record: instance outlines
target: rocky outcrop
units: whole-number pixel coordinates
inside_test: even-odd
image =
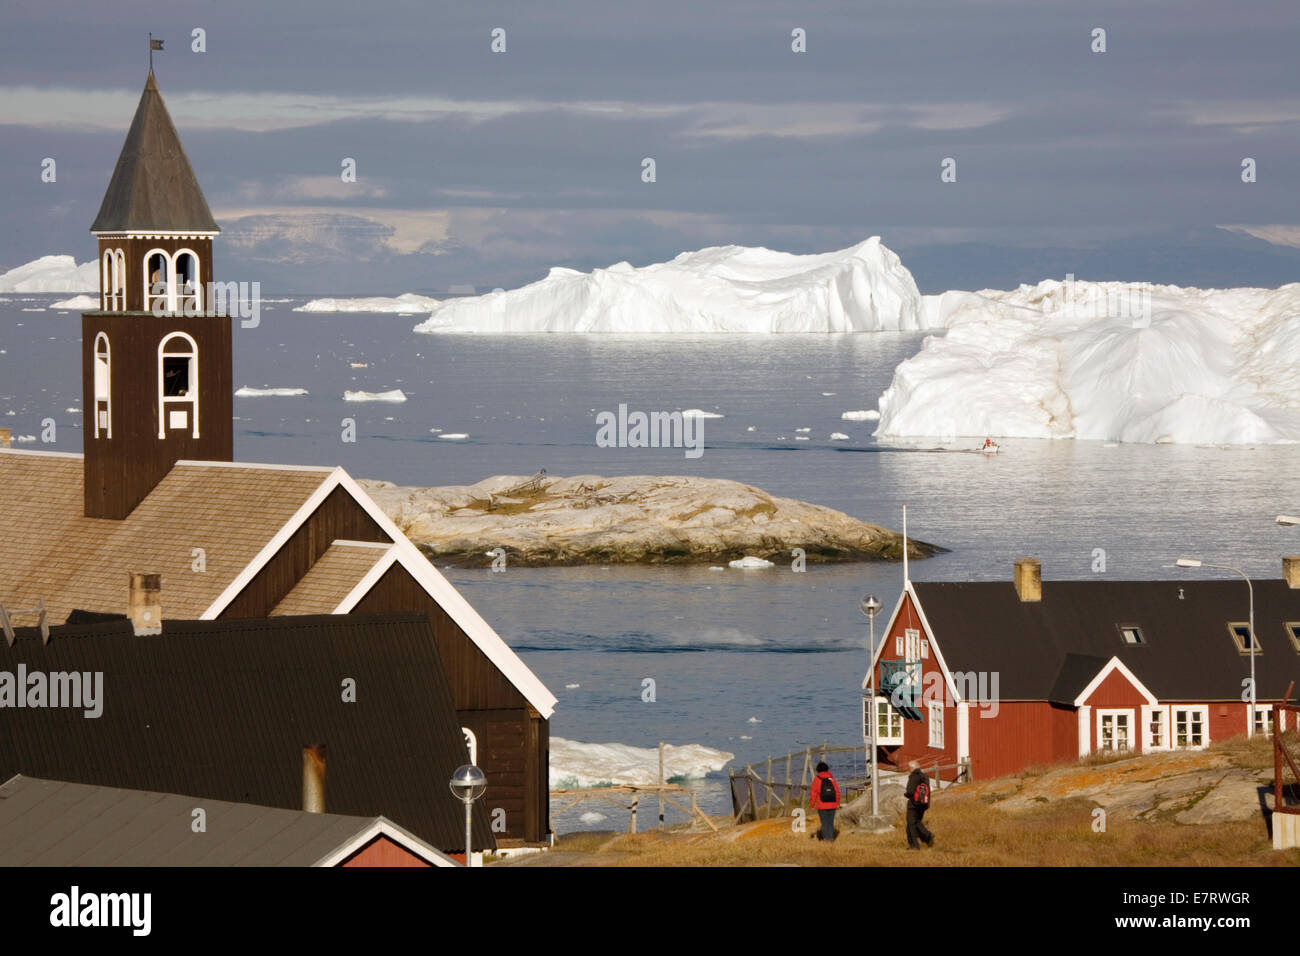
[[[542,474],[533,477],[497,476],[470,486],[414,488],[378,481],[361,482],[369,494],[415,544],[432,558],[465,566],[487,566],[492,560],[487,553],[502,549],[510,566],[534,566],[597,563],[724,563],[751,555],[789,565],[795,548],[802,549],[809,563],[902,558],[902,535],[832,509],[789,498],[775,497],[753,487],[729,480],[667,476],[600,477],[594,476],[553,477]],[[909,557],[922,558],[946,549],[914,540],[909,542]]]

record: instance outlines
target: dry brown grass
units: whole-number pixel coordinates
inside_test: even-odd
[[[1184,867],[1225,866],[1300,866],[1300,850],[1274,851],[1262,815],[1241,822],[1183,825],[1168,819],[1149,820],[1109,818],[1104,832],[1094,831],[1093,801],[1067,795],[1031,800],[1024,809],[1008,813],[992,805],[1033,779],[1060,768],[1034,767],[1019,775],[939,792],[925,820],[936,837],[934,848],[912,851],[907,848],[902,815],[895,818],[895,830],[880,835],[847,830],[829,846],[792,830],[789,818],[763,820],[717,834],[655,831],[636,835],[592,836],[561,840],[556,848],[589,850],[593,861],[626,866],[1157,866]],[[1173,766],[1196,760],[1260,770],[1272,767],[1271,743],[1262,737],[1248,742],[1243,736],[1203,752],[1163,755],[1149,767],[1111,765],[1116,760],[1078,767],[1080,777],[1089,778],[1106,773],[1148,776],[1156,766]],[[815,816],[805,821],[809,832],[816,828]]]

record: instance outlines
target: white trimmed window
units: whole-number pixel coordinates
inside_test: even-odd
[[[188,249],[182,249],[177,251],[173,257],[173,267],[178,299],[178,310],[191,313],[203,311],[203,298],[199,259],[196,253]]]
[[[1208,743],[1208,705],[1172,707],[1172,745],[1177,748],[1201,749]]]
[[[905,660],[910,663],[920,660],[920,630],[910,628],[905,630]]]
[[[891,704],[887,697],[877,697],[873,700],[869,697],[864,697],[864,738],[871,741],[873,724],[871,717],[874,709],[874,727],[876,735],[875,743],[882,745],[900,745],[904,743],[904,735],[903,718]]]
[[[111,397],[111,351],[107,334],[101,331],[96,336],[94,343],[93,370],[93,434],[95,438],[112,438]]]
[[[1144,752],[1169,749],[1169,715],[1167,707],[1143,705],[1142,710],[1143,732],[1142,745]]]
[[[171,292],[174,288],[175,266],[171,257],[165,250],[154,248],[145,255],[143,263],[143,311],[152,312],[158,299],[162,301],[162,311],[169,313],[175,311],[175,299]]]
[[[1286,622],[1285,627],[1286,632],[1295,651],[1300,654],[1300,622]]]
[[[101,287],[102,292],[101,307],[107,311],[117,311],[125,309],[125,262],[122,250],[110,250],[104,250],[102,262]]]
[[[930,648],[929,641],[923,638],[920,642],[920,656],[922,660],[929,659]]]
[[[1096,713],[1098,749],[1106,751],[1127,751],[1132,750],[1133,711],[1128,709],[1099,709]]]
[[[161,341],[158,348],[158,376],[159,420],[158,437],[163,440],[169,432],[189,430],[194,438],[199,438],[199,386],[198,347],[194,339],[184,332],[172,332]]]
[[[1254,718],[1253,733],[1272,737],[1274,730],[1274,712],[1272,704],[1256,704],[1254,711]]]
[[[944,745],[944,708],[942,702],[931,702],[928,706],[928,743],[930,747],[943,749]]]

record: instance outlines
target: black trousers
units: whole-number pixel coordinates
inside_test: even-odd
[[[922,821],[925,812],[925,808],[909,806],[906,813],[906,830],[909,847],[913,849],[919,849],[919,843],[923,842],[928,845],[934,840],[932,834]]]
[[[835,837],[834,821],[836,809],[819,809],[820,827],[820,831],[818,835],[818,839],[826,841],[834,841]]]

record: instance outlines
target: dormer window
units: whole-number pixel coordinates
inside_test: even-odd
[[[1250,656],[1252,652],[1252,643],[1254,647],[1254,655],[1262,655],[1262,649],[1259,645],[1257,638],[1252,639],[1249,623],[1244,622],[1229,622],[1228,628],[1233,640],[1241,654]]]
[[[1142,645],[1146,643],[1145,637],[1140,627],[1135,625],[1117,625],[1122,639],[1125,645],[1133,646]]]
[[[1300,622],[1288,622],[1284,625],[1287,634],[1295,651],[1300,654]]]
[[[194,339],[186,333],[174,332],[164,338],[158,349],[158,393],[159,423],[158,438],[163,439],[173,432],[188,430],[196,440],[199,436],[198,346]]]
[[[94,343],[93,368],[93,433],[95,438],[112,438],[111,395],[111,355],[110,346],[107,336],[103,331],[96,335]]]

